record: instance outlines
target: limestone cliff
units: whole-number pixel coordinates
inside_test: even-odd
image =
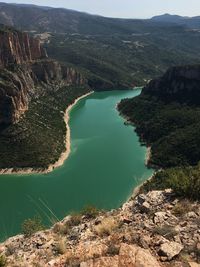
[[[26,32],[21,32],[7,28],[3,27],[0,30],[0,67],[6,67],[10,65],[11,64],[21,64],[29,61],[36,60],[43,58],[47,58],[47,55],[45,49],[41,47],[40,42],[38,39],[31,38]]]
[[[193,104],[200,104],[200,65],[193,65],[189,66],[180,66],[171,68],[160,78],[151,81],[143,90],[143,94],[150,94],[166,102],[177,101],[184,103]]]
[[[37,96],[41,94],[46,86],[55,86],[55,91],[57,87],[73,85],[83,85],[86,81],[81,74],[74,69],[61,66],[58,62],[48,59],[46,52],[41,46],[39,40],[31,38],[25,33],[5,28],[0,30],[0,123],[7,123],[5,124],[13,123],[19,120],[20,116],[28,109],[29,102],[33,96]]]

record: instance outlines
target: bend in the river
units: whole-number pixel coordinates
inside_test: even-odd
[[[71,152],[69,157],[63,166],[48,174],[14,175],[4,175],[0,176],[0,186],[1,190],[0,199],[1,210],[0,225],[1,238],[15,234],[20,232],[20,226],[24,219],[31,218],[37,214],[44,218],[49,225],[52,218],[62,218],[71,211],[78,211],[88,204],[94,205],[99,208],[110,209],[119,207],[131,195],[133,188],[149,177],[153,172],[145,166],[145,158],[146,148],[139,143],[139,139],[132,126],[125,126],[123,118],[119,116],[116,105],[122,98],[132,97],[140,94],[140,89],[127,91],[115,91],[95,93],[79,101],[72,109],[70,113],[71,145]]]

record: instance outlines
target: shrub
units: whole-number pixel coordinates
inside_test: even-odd
[[[179,202],[173,207],[172,212],[175,216],[177,216],[181,217],[185,215],[187,213],[191,211],[192,211],[192,206],[190,202],[186,199],[184,200],[183,200]]]
[[[81,214],[88,218],[89,219],[96,218],[99,213],[99,211],[96,207],[92,206],[87,206],[82,210]]]
[[[107,236],[111,234],[113,230],[114,230],[118,227],[118,223],[114,218],[110,217],[103,219],[101,223],[96,226],[95,227],[95,231],[98,235],[102,237],[103,236]]]
[[[170,240],[173,239],[173,238],[177,233],[175,229],[174,228],[174,227],[167,225],[163,225],[165,226],[158,226],[154,228],[152,232],[155,234],[161,235],[162,236]]]
[[[64,223],[59,222],[57,223],[53,226],[53,232],[58,234],[65,235],[69,233],[70,228],[68,224],[69,223],[62,224]]]
[[[66,244],[64,239],[62,238],[60,238],[56,244],[56,248],[55,249],[57,253],[63,255],[66,251]]]
[[[119,246],[117,246],[114,244],[109,244],[107,251],[107,255],[112,256],[118,255],[119,253]]]
[[[0,267],[2,267],[6,266],[6,260],[5,256],[1,255],[3,256],[0,256]]]
[[[70,221],[69,219],[68,224],[70,226],[76,226],[80,224],[82,219],[82,215],[77,213],[72,213],[70,217]]]
[[[177,195],[178,196],[194,200],[199,200],[200,198],[200,163],[199,165],[192,167],[183,167],[167,169],[162,171],[157,172],[151,180],[144,184],[144,185],[141,190],[141,191],[146,192],[150,190],[161,190],[167,188],[172,188],[173,190]]]
[[[44,224],[43,226],[41,219],[39,217],[35,217],[32,219],[28,219],[23,222],[22,227],[22,233],[26,236],[24,237],[28,237],[30,236],[36,232],[43,230],[44,230]]]

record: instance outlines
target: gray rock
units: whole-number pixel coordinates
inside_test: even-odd
[[[150,210],[150,204],[149,203],[145,201],[140,207],[140,211],[146,213],[148,213]]]
[[[183,248],[184,247],[180,244],[176,242],[167,242],[163,244],[162,244],[160,248],[160,251],[159,252],[161,256],[165,256],[169,259],[167,260],[170,260],[172,259],[180,253]]]

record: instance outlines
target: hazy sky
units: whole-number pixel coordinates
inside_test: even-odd
[[[200,15],[200,0],[34,0],[4,0],[4,2],[11,3],[23,3],[40,5],[58,7],[63,7],[83,11],[90,13],[113,17],[144,18],[152,17],[152,16],[160,14],[167,13],[192,16]]]

